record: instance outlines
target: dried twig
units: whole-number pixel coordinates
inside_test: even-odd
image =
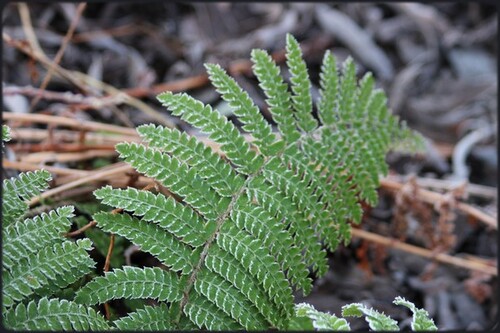
[[[168,127],[172,128],[176,126],[172,122],[168,120],[160,113],[141,101],[129,95],[114,87],[80,72],[67,70],[51,62],[46,56],[40,48],[33,50],[33,48],[19,41],[13,39],[7,34],[3,32],[3,39],[6,44],[14,47],[24,53],[37,60],[46,67],[54,66],[54,73],[66,79],[84,92],[88,92],[86,86],[90,86],[106,92],[111,95],[114,96],[122,94],[124,103],[137,108],[147,114],[158,122]]]
[[[28,96],[34,96],[39,99],[63,102],[67,104],[76,104],[76,106],[81,109],[89,108],[98,109],[110,105],[122,104],[124,100],[124,95],[105,96],[101,97],[89,96],[85,96],[81,94],[76,94],[69,92],[63,92],[49,91],[29,86],[20,87],[16,86],[7,86],[3,88],[3,95],[16,95],[18,94]]]
[[[416,183],[419,187],[423,187],[435,189],[446,190],[444,191],[451,190],[464,182],[462,181],[432,178],[418,177],[416,179]],[[472,195],[480,197],[489,198],[497,198],[497,189],[493,187],[482,185],[476,184],[466,183],[466,191],[468,195]],[[388,179],[396,181],[401,182],[403,181],[403,177],[390,176]]]
[[[7,169],[13,169],[21,171],[32,171],[39,170],[42,168],[54,174],[67,175],[74,175],[78,177],[85,176],[90,173],[87,171],[72,169],[58,167],[50,166],[42,166],[30,163],[22,162],[9,161],[4,159],[2,162],[3,167]]]
[[[134,169],[128,165],[123,165],[121,164],[117,167],[103,171],[99,171],[92,174],[88,176],[80,178],[74,181],[52,189],[46,191],[37,197],[33,198],[29,203],[30,207],[36,204],[41,200],[63,192],[67,190],[92,181],[100,180],[114,174],[117,174]]]
[[[110,266],[110,262],[114,246],[115,240],[115,236],[112,232],[110,235],[110,242],[107,253],[103,271],[105,272],[109,271]]]
[[[404,243],[395,239],[389,238],[373,233],[360,229],[352,228],[352,236],[367,240],[393,248],[417,255],[443,263],[465,268],[471,270],[483,272],[492,275],[497,276],[497,267],[485,264],[478,260],[473,260],[456,257],[442,253],[436,253],[430,250]]]
[[[87,224],[79,229],[75,231],[66,233],[65,236],[68,237],[73,237],[78,235],[95,226],[97,223],[96,221],[92,221]]]
[[[110,235],[110,242],[107,253],[103,270],[104,272],[108,272],[110,267],[110,263],[111,257],[113,251],[115,239],[115,236],[112,232]],[[106,319],[110,319],[111,314],[109,309],[109,305],[106,301],[104,304],[105,314]]]
[[[498,229],[496,217],[491,216],[472,206],[466,203],[461,202],[457,202],[456,208],[466,214],[472,216],[486,224],[494,229]],[[418,194],[419,198],[428,203],[433,204],[445,200],[444,195],[439,193],[434,192],[423,189],[419,189]],[[382,178],[380,181],[380,186],[383,188],[394,191],[398,191],[405,185],[403,184],[387,178]]]
[[[4,120],[23,121],[67,126],[78,129],[90,131],[103,131],[127,135],[138,137],[135,129],[128,128],[114,125],[105,124],[97,122],[73,119],[65,117],[37,114],[22,114],[7,112],[3,112],[2,115]]]
[[[48,151],[65,152],[83,152],[93,150],[111,151],[115,152],[115,145],[111,144],[105,144],[95,145],[91,144],[83,145],[79,143],[76,144],[72,143],[43,143],[37,144],[29,143],[27,144],[20,144],[12,146],[12,150],[16,152],[44,152]]]
[[[49,67],[45,77],[40,86],[40,92],[33,100],[30,107],[29,113],[31,113],[34,108],[39,101],[41,97],[41,93],[44,91],[48,84],[54,71],[54,65],[59,64],[61,60],[67,45],[73,35],[80,18],[82,14],[86,7],[86,3],[80,3],[77,8],[76,14],[71,23],[69,27],[58,51],[55,56],[53,61],[53,65]]]
[[[66,162],[72,162],[93,159],[97,157],[112,157],[117,155],[116,151],[96,150],[87,150],[89,151],[77,152],[62,153],[52,152],[38,152],[23,156],[19,158],[21,162],[30,163],[36,164],[36,163],[59,162],[59,163]]]
[[[83,144],[114,144],[122,142],[138,142],[141,140],[137,133],[133,135],[107,134],[109,133],[104,134],[92,132],[86,132]],[[11,127],[11,138],[15,141],[39,141],[48,140],[49,136],[47,129],[28,128],[17,128]],[[64,142],[79,142],[81,130],[75,131],[71,130],[53,129],[52,134],[55,141]]]

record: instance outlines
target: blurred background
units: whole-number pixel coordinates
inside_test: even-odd
[[[319,69],[324,52],[330,49],[341,62],[351,55],[356,64],[359,77],[368,71],[373,71],[378,86],[386,91],[391,110],[428,139],[427,153],[414,156],[392,153],[388,157],[393,179],[406,186],[396,191],[386,186],[381,188],[379,206],[367,210],[360,228],[387,238],[391,237],[440,253],[494,265],[497,260],[497,229],[454,209],[456,200],[464,200],[496,219],[498,166],[497,145],[497,67],[498,15],[496,5],[476,3],[342,3],[206,3],[138,1],[85,4],[57,2],[8,3],[2,10],[3,42],[2,82],[3,110],[16,115],[29,114],[52,115],[129,127],[151,122],[175,126],[196,135],[194,130],[162,108],[154,97],[162,91],[187,92],[235,120],[228,106],[208,82],[202,63],[219,63],[233,75],[270,120],[264,98],[251,71],[250,52],[253,48],[267,49],[279,64],[284,65],[285,33],[292,33],[301,43],[313,84],[313,97],[318,96]],[[427,309],[440,329],[487,329],[497,321],[497,275],[433,262],[418,255],[394,249],[355,235],[351,243],[331,255],[331,271],[317,282],[311,296],[297,295],[297,301],[308,301],[321,310],[340,314],[340,307],[349,302],[363,302],[404,322],[402,327],[409,327],[409,312],[390,303],[398,294]],[[4,159],[42,165],[74,165],[33,154],[60,151],[61,146],[35,146],[50,138],[41,132],[46,126],[33,124],[31,133],[16,129],[27,125],[18,116],[9,118],[3,120],[13,128],[13,140]],[[415,192],[421,188],[431,189],[451,199],[438,207],[416,199]],[[116,158],[111,147],[78,162],[81,169],[96,168],[98,159]],[[366,322],[353,320],[352,329],[367,329]],[[144,258],[136,257],[136,264],[141,264]]]

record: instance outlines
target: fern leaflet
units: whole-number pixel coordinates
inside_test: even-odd
[[[77,331],[96,330],[106,330],[110,328],[104,318],[91,309],[67,300],[49,299],[44,297],[37,301],[31,301],[26,305],[22,303],[16,306],[15,309],[10,309],[5,315],[5,326],[11,329],[18,330],[35,330],[54,331],[73,330]]]

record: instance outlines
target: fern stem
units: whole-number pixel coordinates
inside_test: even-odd
[[[114,247],[115,240],[115,236],[112,232],[110,235],[110,242],[107,253],[105,263],[103,270],[105,272],[109,271],[110,265],[111,257]]]
[[[244,192],[250,181],[260,173],[266,164],[267,160],[266,158],[264,162],[255,173],[248,176],[245,182],[235,194],[231,198],[231,200],[227,208],[216,220],[216,227],[214,232],[207,241],[204,246],[201,254],[200,259],[195,267],[192,272],[186,284],[186,286],[183,292],[183,297],[180,302],[179,311],[176,316],[173,322],[174,325],[179,328],[179,323],[183,309],[189,300],[189,293],[193,286],[196,279],[197,275],[205,261],[205,259],[208,254],[210,247],[217,236],[222,226],[229,216],[239,198]]]

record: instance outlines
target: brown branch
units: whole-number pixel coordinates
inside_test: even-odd
[[[47,152],[49,151],[58,153],[61,152],[84,152],[93,150],[96,151],[115,151],[115,144],[101,144],[97,145],[89,144],[85,145],[68,143],[45,143],[37,144],[29,143],[27,144],[22,144],[14,145],[11,147],[13,151],[17,153],[22,152],[26,153],[39,152]]]
[[[103,270],[104,272],[108,272],[109,271],[111,258],[114,247],[115,240],[115,236],[112,232],[110,235],[110,242],[107,253]],[[105,302],[104,304],[105,316],[107,320],[109,320],[111,315],[108,302]]]
[[[90,109],[88,108],[97,109],[102,108],[107,106],[120,104],[124,102],[124,95],[115,95],[99,97],[93,96],[85,96],[81,94],[76,94],[69,92],[48,91],[30,86],[7,86],[3,88],[3,95],[23,95],[32,97],[33,96],[37,98],[52,101],[59,101],[64,102],[80,109]]]
[[[115,240],[115,236],[112,232],[110,235],[110,242],[107,253],[103,271],[105,272],[109,271],[110,266],[110,262],[114,246]]]
[[[97,225],[97,222],[93,220],[81,228],[75,231],[66,233],[65,236],[68,237],[72,237],[76,236]]]
[[[6,120],[31,122],[60,125],[87,131],[104,131],[126,135],[137,136],[135,129],[118,126],[114,125],[104,124],[97,122],[73,119],[66,117],[55,116],[39,114],[23,114],[7,112],[3,112],[2,114],[4,121]]]
[[[71,40],[74,43],[79,43],[91,41],[94,38],[113,36],[123,36],[136,34],[143,33],[142,29],[137,29],[137,23],[134,22],[120,26],[107,29],[98,30],[82,32],[74,35]]]
[[[496,276],[498,275],[497,271],[497,267],[485,264],[483,261],[466,259],[452,256],[444,253],[436,253],[430,250],[408,244],[395,239],[389,238],[373,233],[360,229],[352,228],[352,235],[356,237],[374,242],[382,245],[424,257],[438,262],[452,265]]]
[[[428,178],[422,177],[416,177],[416,182],[418,186],[423,187],[435,189],[448,190],[452,190],[461,184],[459,184],[455,181],[443,179]],[[488,198],[497,198],[497,189],[493,187],[478,184],[466,183],[466,187],[465,190],[468,194]],[[387,178],[394,181],[402,182],[404,177],[396,177],[392,176]]]
[[[127,141],[128,142],[140,142],[141,140],[137,133],[134,133],[134,135],[104,134],[92,132],[86,132],[84,144],[114,144]],[[15,128],[11,127],[11,138],[15,141],[40,141],[47,140],[49,137],[47,129],[25,128]],[[80,130],[73,131],[73,130],[54,129],[53,132],[54,141],[65,142],[78,142],[80,137]],[[6,145],[14,145],[9,143]]]
[[[21,171],[32,171],[39,170],[42,168],[54,174],[65,175],[74,175],[79,177],[86,176],[90,173],[87,171],[65,168],[50,166],[42,166],[30,163],[22,162],[9,161],[4,159],[2,162],[3,167],[7,169],[13,169]]]
[[[87,91],[86,87],[72,77],[71,72],[67,71],[56,64],[53,64],[43,51],[39,44],[32,26],[29,11],[27,4],[22,2],[18,3],[18,7],[24,32],[28,40],[29,44],[18,40],[12,39],[9,35],[4,32],[2,36],[5,43],[15,48],[29,56],[30,58],[38,61],[43,64],[47,68],[54,67],[55,73],[77,87],[81,91],[86,93]]]
[[[21,162],[31,163],[36,164],[36,163],[59,162],[72,162],[92,159],[98,157],[112,157],[117,155],[116,151],[90,150],[82,152],[57,153],[55,152],[39,152],[33,153],[23,156],[19,158]]]

